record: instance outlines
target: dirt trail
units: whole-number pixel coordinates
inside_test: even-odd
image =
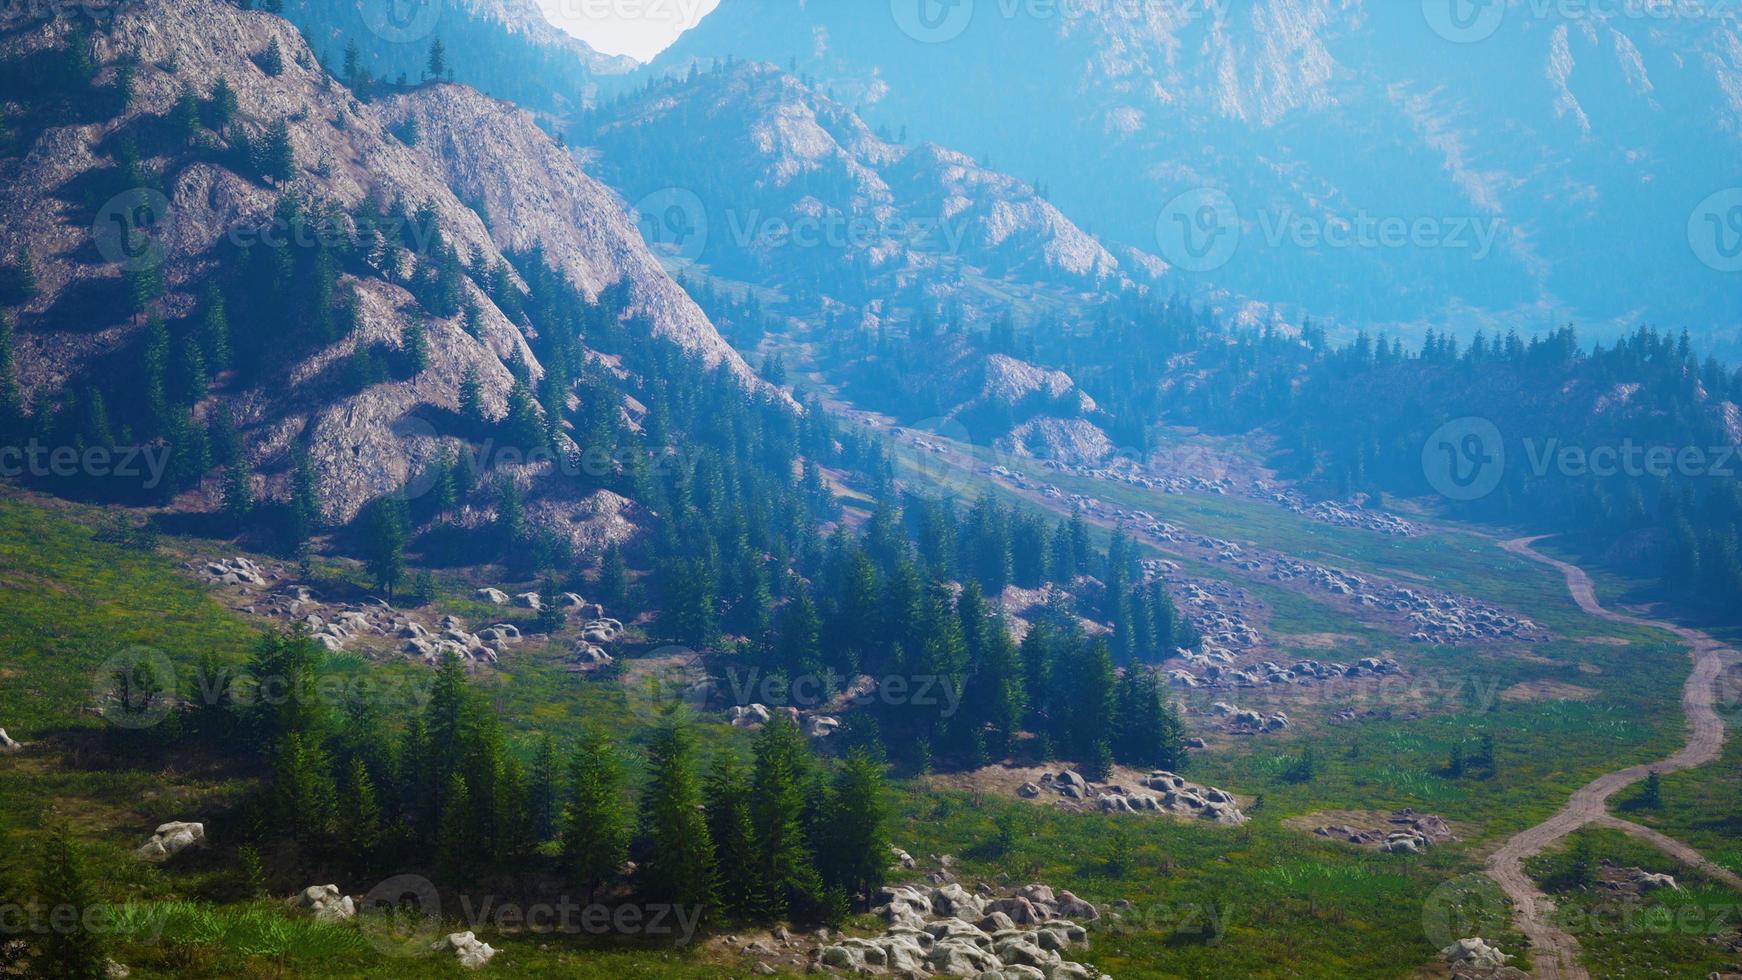
[[[1504,542],[1503,549],[1561,570],[1573,599],[1583,612],[1606,620],[1669,631],[1689,644],[1694,666],[1684,686],[1681,701],[1689,726],[1687,745],[1666,759],[1652,764],[1634,766],[1601,776],[1574,793],[1565,807],[1549,819],[1510,838],[1487,860],[1487,870],[1514,904],[1519,927],[1533,945],[1536,976],[1553,980],[1588,980],[1589,974],[1579,962],[1578,941],[1552,922],[1553,904],[1523,870],[1524,861],[1559,839],[1587,824],[1597,823],[1634,834],[1709,872],[1714,866],[1691,848],[1653,831],[1609,816],[1606,803],[1618,791],[1645,778],[1650,771],[1671,772],[1715,762],[1722,750],[1725,725],[1714,709],[1714,685],[1731,651],[1703,632],[1669,623],[1610,611],[1599,605],[1591,579],[1581,568],[1540,554],[1531,547],[1541,536]],[[1742,880],[1726,872],[1716,876],[1742,888]]]

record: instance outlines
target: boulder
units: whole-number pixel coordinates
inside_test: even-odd
[[[1441,950],[1442,958],[1454,965],[1471,967],[1481,969],[1498,969],[1505,966],[1512,957],[1502,952],[1479,938],[1460,939]]]
[[[486,965],[497,952],[494,948],[477,940],[473,932],[467,931],[459,933],[450,934],[432,944],[431,949],[437,952],[450,952],[456,957],[460,966],[466,969],[477,969]]]
[[[820,951],[820,962],[823,966],[850,972],[863,972],[866,967],[863,950],[842,945],[824,946]]]
[[[480,588],[475,593],[475,598],[496,605],[506,605],[509,601],[508,595],[500,590],[492,588]]]
[[[840,728],[841,723],[838,718],[820,715],[811,717],[806,728],[806,734],[813,738],[826,738]]]
[[[996,900],[985,907],[989,916],[1000,915],[1018,925],[1037,925],[1048,917],[1047,912],[1028,898],[1019,896]]]
[[[525,593],[517,594],[514,598],[515,605],[520,607],[537,611],[543,609],[544,604],[541,595],[533,590]]]
[[[938,941],[928,953],[927,960],[936,975],[959,977],[978,977],[985,973],[998,970],[1002,965],[995,956],[966,939],[946,939]]]
[[[1050,906],[1056,903],[1057,899],[1052,888],[1043,884],[1031,883],[1020,888],[1014,893],[1017,898],[1025,899],[1038,905]]]
[[[1041,792],[1040,787],[1031,782],[1025,782],[1018,788],[1017,792],[1020,797],[1028,799],[1038,798]]]
[[[766,724],[771,719],[771,713],[767,707],[759,703],[755,703],[748,705],[733,706],[728,712],[729,721],[734,727],[745,728],[755,727]]]
[[[937,943],[948,941],[958,941],[978,947],[989,947],[992,941],[990,936],[972,924],[959,918],[948,917],[927,924],[923,931],[932,936]]]
[[[891,855],[897,867],[904,869],[913,869],[916,865],[915,860],[910,853],[898,847],[891,845]]]
[[[1062,959],[1057,951],[1041,948],[1032,937],[1024,934],[1017,934],[996,941],[993,951],[1002,964],[1009,966],[1029,966],[1043,969],[1057,964]]]
[[[1011,916],[1001,911],[992,911],[976,924],[978,928],[987,933],[995,935],[999,933],[1016,929],[1016,924]]]
[[[1667,888],[1667,889],[1679,891],[1679,885],[1674,877],[1666,874],[1658,874],[1646,872],[1641,872],[1636,879],[1642,890],[1648,892]]]
[[[0,728],[0,754],[19,752],[23,746],[9,736],[3,728]]]
[[[153,837],[134,852],[136,858],[157,864],[166,861],[187,848],[204,845],[205,835],[203,824],[196,822],[171,822],[158,826]]]
[[[984,901],[968,892],[959,883],[952,883],[934,889],[930,896],[933,909],[937,914],[964,919],[978,919],[984,915]]]
[[[1093,921],[1099,919],[1100,913],[1093,905],[1077,897],[1068,890],[1059,892],[1056,907],[1059,915],[1066,918]]]
[[[317,920],[331,922],[355,917],[356,911],[353,899],[341,893],[337,885],[311,885],[287,901],[291,906],[311,912]]]

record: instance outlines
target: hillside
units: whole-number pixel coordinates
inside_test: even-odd
[[[18,73],[43,63],[87,76],[92,105],[64,110],[46,103],[5,165],[0,252],[29,255],[35,295],[18,309],[15,369],[24,404],[40,420],[100,434],[160,435],[185,448],[220,417],[234,430],[262,495],[285,496],[298,457],[312,468],[325,519],[342,523],[431,464],[463,409],[497,420],[511,413],[516,379],[539,386],[552,348],[523,310],[527,262],[541,263],[632,334],[669,340],[748,379],[748,369],[644,248],[618,204],[521,112],[458,86],[440,84],[363,101],[331,79],[287,21],[221,4],[156,1],[131,6],[102,36],[73,33],[72,21],[47,21],[4,37],[0,53]],[[117,373],[143,363],[152,373],[144,390]],[[228,332],[221,352],[209,331],[215,307]],[[279,301],[269,303],[249,282],[267,282]],[[182,474],[185,488],[198,484],[198,465]],[[419,140],[405,126],[412,119],[431,135]],[[209,294],[215,271],[230,290]],[[93,401],[109,410],[91,419]]]

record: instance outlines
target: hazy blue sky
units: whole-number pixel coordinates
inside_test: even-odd
[[[548,19],[555,25],[584,40],[596,49],[611,54],[626,54],[644,62],[650,59],[717,6],[720,0],[538,0]]]

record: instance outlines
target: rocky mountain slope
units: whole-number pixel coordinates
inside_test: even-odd
[[[1124,263],[1068,219],[1030,184],[988,168],[961,153],[928,143],[908,147],[888,131],[875,132],[848,107],[772,65],[743,63],[660,82],[606,103],[571,140],[586,144],[601,176],[655,215],[644,215],[644,229],[657,244],[662,234],[677,255],[727,277],[779,286],[801,296],[818,294],[855,306],[917,288],[937,305],[956,304],[975,312],[1007,307],[1014,301],[1128,287],[1154,270],[1138,263]],[[679,240],[660,224],[674,205],[684,212],[684,227],[700,233]]]
[[[392,201],[417,214],[397,246],[335,277],[334,292],[352,299],[350,334],[260,368],[243,381],[223,372],[191,409],[198,422],[228,412],[264,493],[283,493],[293,452],[304,453],[316,473],[326,519],[347,522],[371,499],[400,488],[450,442],[441,428],[461,411],[470,378],[484,416],[504,416],[517,369],[534,385],[542,375],[529,321],[496,300],[519,291],[528,256],[538,256],[589,299],[612,290],[629,330],[648,330],[748,379],[750,372],[678,286],[663,274],[608,191],[587,177],[524,113],[457,85],[433,85],[366,104],[328,76],[289,21],[211,0],[143,0],[124,9],[104,31],[84,39],[70,19],[17,23],[0,40],[0,56],[13,66],[62,61],[88,46],[96,91],[115,93],[116,109],[26,135],[19,153],[0,161],[0,255],[30,255],[36,293],[18,308],[15,371],[28,407],[63,406],[136,367],[141,343],[149,345],[152,317],[127,313],[129,293],[159,292],[147,311],[173,324],[199,314],[201,291],[218,266],[240,254],[290,255],[284,236],[312,228],[354,244],[363,233],[354,215]],[[334,382],[346,363],[369,349],[400,357],[417,333],[423,348],[421,369],[353,386]],[[161,130],[184,106],[225,100],[234,100],[229,126],[176,141]],[[417,293],[450,256],[462,266],[452,313],[434,313]],[[275,133],[289,150],[287,172],[266,177],[243,161],[275,146]],[[330,216],[332,224],[285,225],[287,200],[304,213]],[[237,343],[256,343],[257,324],[234,322]],[[119,221],[129,234],[117,244],[104,232]],[[426,138],[409,137],[405,124],[414,118]]]
[[[1543,328],[1572,318],[1610,333],[1645,320],[1717,337],[1742,325],[1742,299],[1721,269],[1737,242],[1714,241],[1733,205],[1710,197],[1737,184],[1733,161],[1742,141],[1742,31],[1735,19],[1667,11],[1641,17],[1493,4],[1469,31],[1428,17],[1437,7],[1364,0],[1261,0],[1248,4],[953,5],[941,23],[903,22],[904,5],[804,3],[799,0],[728,0],[653,64],[653,72],[681,72],[732,55],[789,64],[864,113],[867,120],[966,151],[1049,186],[1062,211],[1101,234],[1173,261],[1177,286],[1220,287],[1350,324],[1415,328],[1431,325]],[[1191,256],[1176,222],[1204,215],[1204,203],[1214,204],[1206,231],[1237,247]],[[1430,222],[1430,237],[1386,244],[1372,224],[1386,219]]]

